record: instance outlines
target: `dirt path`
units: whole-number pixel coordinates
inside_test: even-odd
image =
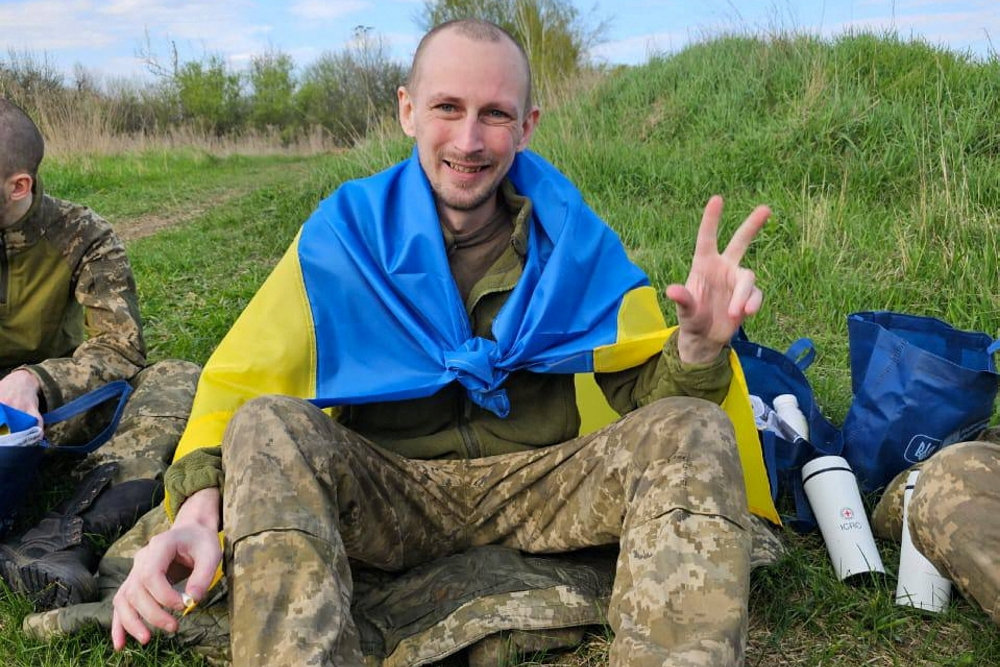
[[[213,208],[224,205],[234,199],[249,194],[260,186],[256,185],[252,187],[236,187],[203,194],[195,205],[188,203],[159,212],[146,214],[126,220],[118,220],[115,224],[116,233],[125,242],[136,240],[156,234],[161,230],[185,224],[198,218]]]
[[[279,183],[296,181],[308,168],[308,164],[290,163],[274,167],[252,168],[235,178],[209,184],[190,184],[183,188],[184,197],[172,196],[168,205],[164,206],[162,201],[158,202],[157,210],[130,217],[117,217],[111,220],[117,234],[125,243],[153,235],[163,230],[179,226],[195,220],[214,208],[223,206],[235,199],[248,195],[261,188]]]

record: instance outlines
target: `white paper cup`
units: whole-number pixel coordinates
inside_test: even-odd
[[[809,461],[802,468],[803,486],[825,542],[837,576],[842,581],[855,575],[867,573],[884,573],[885,569],[875,543],[853,471],[846,460],[837,456],[824,456]]]
[[[917,549],[912,541],[908,525],[908,508],[911,495],[919,474],[919,469],[908,474],[903,501],[903,523],[898,580],[896,591],[896,604],[938,613],[946,607],[950,599],[951,589],[951,582],[940,574],[936,568]]]

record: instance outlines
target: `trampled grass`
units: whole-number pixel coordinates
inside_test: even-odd
[[[715,192],[726,196],[725,239],[757,202],[770,204],[775,213],[745,259],[766,294],[764,310],[746,326],[752,339],[781,349],[802,335],[814,339],[820,356],[808,372],[825,413],[840,424],[851,401],[845,316],[857,310],[890,309],[943,318],[958,327],[1000,335],[1000,277],[996,228],[1000,203],[1000,62],[983,63],[890,36],[848,36],[831,43],[805,37],[778,35],[766,40],[740,36],[714,40],[641,67],[610,72],[599,84],[558,100],[556,111],[544,116],[533,145],[578,184],[593,208],[617,230],[656,286],[685,279],[703,203]],[[86,202],[121,226],[150,212],[200,208],[183,226],[128,242],[140,289],[152,358],[183,357],[203,362],[320,199],[345,179],[365,175],[407,155],[407,142],[389,132],[346,154],[308,158],[215,158],[179,153],[142,155],[116,161],[65,159],[44,175],[52,193]],[[779,565],[754,573],[748,665],[1000,665],[1000,632],[978,608],[958,598],[944,615],[929,617],[892,604],[897,547],[880,543],[891,577],[881,584],[852,588],[836,581],[819,536],[786,534],[791,552]],[[195,657],[168,644],[112,657],[107,640],[96,633],[42,644],[24,639],[17,628],[28,609],[22,599],[0,597],[0,662],[15,664],[191,664]],[[607,639],[600,636],[575,654],[540,656],[523,664],[603,665]]]

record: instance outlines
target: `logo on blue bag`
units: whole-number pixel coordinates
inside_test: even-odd
[[[907,462],[914,463],[922,462],[928,458],[941,447],[942,443],[941,439],[921,434],[917,434],[911,439],[904,452],[904,458]]]

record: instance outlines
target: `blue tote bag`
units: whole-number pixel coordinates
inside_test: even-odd
[[[81,396],[42,416],[44,424],[48,425],[60,422],[91,409],[105,402],[117,399],[114,413],[108,424],[90,442],[80,445],[52,446],[44,437],[42,430],[35,417],[0,403],[0,427],[4,427],[5,433],[0,436],[0,537],[8,531],[34,480],[43,455],[47,451],[80,455],[92,452],[109,439],[116,429],[126,402],[132,390],[128,382],[119,379]]]
[[[782,352],[748,340],[744,331],[740,329],[730,342],[739,359],[751,394],[760,397],[767,405],[772,405],[776,396],[783,394],[794,394],[809,426],[809,439],[796,438],[793,442],[768,429],[759,431],[764,459],[774,501],[787,494],[794,500],[795,516],[783,518],[784,522],[800,533],[815,529],[816,523],[802,486],[801,468],[804,463],[818,456],[839,455],[841,444],[839,431],[821,412],[815,400],[814,393],[805,373],[816,357],[816,348],[809,338],[799,338]]]
[[[984,333],[959,330],[938,319],[886,311],[852,313],[848,318],[848,329],[853,400],[843,427],[843,454],[854,469],[862,491],[871,492],[884,487],[897,473],[916,463],[922,462],[944,446],[973,437],[987,425],[991,416],[998,387],[998,377],[993,357],[1000,344]]]

